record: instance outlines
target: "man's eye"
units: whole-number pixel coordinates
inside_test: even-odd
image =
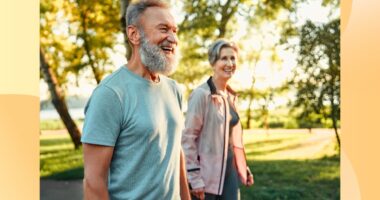
[[[160,31],[163,32],[167,32],[169,30],[166,28],[160,28]]]

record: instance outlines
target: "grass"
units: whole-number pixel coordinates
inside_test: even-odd
[[[246,134],[245,141],[246,152],[249,166],[255,177],[255,185],[249,188],[241,187],[241,199],[251,199],[264,200],[269,199],[280,200],[307,199],[329,200],[340,199],[340,159],[337,150],[336,142],[332,134],[327,135],[324,133],[311,134],[305,133],[284,133],[268,134]]]
[[[40,130],[60,130],[65,129],[65,127],[62,121],[63,120],[57,119],[51,119],[47,120],[41,120],[40,123]],[[77,125],[81,124],[83,123],[83,119],[77,119],[79,120],[74,120]]]
[[[249,188],[241,187],[241,199],[250,199],[265,200],[269,199],[280,200],[292,199],[329,200],[340,199],[340,160],[337,150],[335,138],[333,134],[318,133],[312,134],[286,131],[287,132],[251,134],[250,131],[245,131],[245,143],[248,163],[255,177],[255,182],[254,186]],[[83,178],[83,170],[82,149],[74,150],[74,147],[69,138],[68,134],[42,134],[40,137],[40,170],[41,178],[46,179],[66,180]]]
[[[287,199],[291,200],[296,199],[312,199],[325,200],[340,199],[339,157],[335,156],[336,157],[330,157],[312,160],[264,160],[250,161],[249,165],[255,176],[255,185],[251,188],[241,188],[241,193],[242,199],[263,199],[280,199],[284,200]]]
[[[59,180],[82,179],[83,177],[83,164],[82,149],[75,150],[73,145],[68,134],[61,135],[40,135],[40,174],[41,178],[55,179]]]

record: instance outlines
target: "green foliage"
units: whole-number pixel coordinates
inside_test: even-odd
[[[301,108],[302,112],[298,115],[303,124],[312,124],[323,120],[330,119],[336,124],[340,117],[340,27],[340,20],[336,19],[324,25],[318,26],[309,21],[302,27],[298,62],[300,66],[296,69],[294,79],[289,83],[294,86],[297,91],[297,99],[293,106],[296,108]]]
[[[231,39],[239,30],[239,25],[238,17],[249,20],[248,38],[251,34],[250,30],[259,30],[261,21],[276,21],[279,13],[284,10],[290,12],[297,1],[290,0],[270,1],[257,1],[255,2],[247,0],[226,1],[220,0],[213,1],[199,0],[190,1],[186,0],[183,4],[184,19],[179,25],[179,38],[181,46],[182,58],[178,68],[172,77],[188,86],[190,90],[203,78],[209,74],[207,58],[207,49],[210,44],[218,38],[225,37]],[[241,51],[247,50],[247,55],[243,57],[245,61],[248,57],[252,58],[245,62],[254,62],[251,60],[257,58],[256,52],[245,48]],[[241,48],[250,45],[244,45],[245,40],[238,44]],[[284,24],[285,22],[280,22]]]
[[[78,77],[85,68],[91,70],[98,84],[102,77],[107,71],[105,67],[111,63],[107,51],[111,51],[116,44],[116,38],[120,30],[118,18],[119,18],[119,5],[115,0],[99,1],[90,0],[52,1],[42,0],[40,3],[40,44],[46,55],[47,62],[51,65],[58,78],[58,82],[60,86],[65,86],[68,80],[68,75],[71,74]]]
[[[178,68],[172,77],[180,82],[191,86],[187,86],[189,91],[197,85],[199,80],[208,75],[210,71],[210,67],[207,61],[207,47],[217,38],[224,37],[227,31],[227,24],[233,17],[237,10],[238,4],[242,1],[227,1],[223,6],[220,1],[215,1],[198,0],[194,1],[183,1],[183,9],[185,13],[185,17],[179,26],[179,38],[181,46],[182,57]]]

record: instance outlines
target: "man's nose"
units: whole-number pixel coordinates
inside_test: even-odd
[[[168,41],[172,43],[177,44],[178,42],[177,34],[173,32],[169,32],[169,36],[167,38]]]

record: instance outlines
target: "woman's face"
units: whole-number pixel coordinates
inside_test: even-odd
[[[230,79],[235,72],[236,68],[237,56],[237,54],[234,49],[229,47],[226,47],[221,49],[219,59],[215,62],[213,66],[212,66],[214,74],[214,77],[228,80],[229,79]]]

